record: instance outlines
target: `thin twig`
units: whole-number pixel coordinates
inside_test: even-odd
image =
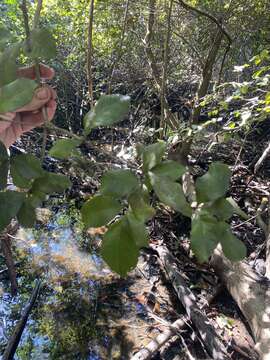
[[[35,286],[30,298],[23,311],[20,319],[17,323],[13,332],[13,333],[10,338],[7,345],[2,358],[4,360],[12,360],[20,341],[23,332],[27,322],[28,318],[33,307],[35,303],[39,293],[41,285],[41,280],[37,280]]]
[[[27,5],[27,0],[22,0],[20,7],[22,11],[24,22],[24,26],[26,37],[27,52],[31,52],[32,51],[31,46],[31,35],[29,23],[29,19]],[[43,160],[45,156],[46,147],[48,132],[46,125],[48,122],[48,116],[47,109],[44,105],[41,110],[43,118],[44,126],[43,140],[41,154],[41,159]],[[38,0],[36,9],[34,17],[33,25],[32,29],[34,30],[38,27],[42,5],[43,0]],[[42,86],[40,71],[40,68],[38,59],[34,59],[35,73],[37,82],[39,86]]]

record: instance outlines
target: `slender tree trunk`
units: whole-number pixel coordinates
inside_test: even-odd
[[[167,92],[167,81],[169,57],[169,48],[171,36],[171,17],[173,5],[173,0],[170,0],[168,11],[167,20],[167,30],[165,42],[164,47],[163,71],[162,75],[161,94],[161,117],[160,126],[162,129],[161,133],[161,137],[162,139],[164,133],[164,129],[167,117],[166,106],[165,107]]]
[[[155,83],[158,94],[161,94],[162,85],[162,81],[161,81],[159,72],[151,46],[153,37],[153,31],[155,20],[156,7],[157,1],[155,0],[149,0],[149,14],[146,35],[144,40],[145,48],[146,56],[147,56],[152,75]],[[164,100],[164,107],[167,112],[167,121],[169,126],[173,129],[178,129],[178,122],[170,111],[167,102],[166,97]]]
[[[94,105],[93,90],[93,76],[92,71],[93,51],[93,29],[94,9],[94,0],[90,0],[89,16],[88,33],[88,37],[87,58],[87,75],[88,87],[89,99],[91,107],[91,109]]]
[[[120,61],[123,55],[123,45],[125,37],[127,27],[128,13],[130,4],[130,0],[126,0],[125,11],[122,29],[121,33],[119,46],[117,48],[117,53],[114,60],[110,70],[109,76],[108,87],[108,94],[111,94],[111,88],[114,71],[116,67]]]
[[[201,106],[199,104],[202,98],[207,94],[212,76],[213,70],[216,60],[221,44],[223,36],[223,32],[219,30],[216,31],[218,31],[215,37],[213,44],[210,49],[205,63],[204,66],[202,74],[202,80],[199,86],[197,93],[196,99],[197,103],[194,108],[192,119],[192,123],[196,124],[198,122],[201,110]]]

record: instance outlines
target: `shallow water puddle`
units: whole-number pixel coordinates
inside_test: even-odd
[[[33,230],[20,229],[14,240],[17,253],[18,271],[19,295],[12,299],[9,294],[7,281],[0,282],[0,352],[3,350],[13,328],[20,315],[21,309],[26,303],[34,286],[34,279],[42,279],[42,288],[37,303],[30,316],[17,351],[15,359],[86,359],[90,360],[117,359],[128,359],[132,350],[140,345],[142,340],[147,338],[148,328],[153,326],[153,320],[148,318],[142,306],[136,300],[136,290],[141,291],[143,286],[136,283],[136,276],[132,275],[127,279],[122,280],[116,275],[112,273],[104,263],[91,249],[90,239],[83,236],[82,226],[73,211],[66,209],[54,214],[48,214],[47,218]]]

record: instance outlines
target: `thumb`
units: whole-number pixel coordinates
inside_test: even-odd
[[[47,104],[48,101],[52,98],[54,98],[54,90],[48,86],[43,86],[45,87],[39,88],[36,90],[32,99],[31,102],[20,108],[15,111],[17,112],[36,111],[40,109],[42,107]]]

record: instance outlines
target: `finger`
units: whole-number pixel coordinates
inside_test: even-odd
[[[36,111],[38,110],[47,104],[51,99],[55,100],[57,96],[55,90],[53,89],[49,86],[43,86],[42,88],[38,88],[35,92],[33,97],[30,103],[16,110],[17,114],[19,112],[23,112]]]
[[[43,116],[42,111],[40,111],[36,113],[29,112],[21,114],[21,127],[23,132],[26,132],[36,127],[38,127],[44,124],[45,120]],[[46,107],[48,119],[50,122],[53,118],[56,110],[57,105],[55,100],[50,100],[47,105]]]
[[[23,67],[18,69],[17,72],[17,76],[31,79],[36,79],[36,75],[35,66],[29,66],[27,67]],[[40,71],[40,75],[42,79],[48,79],[48,80],[53,78],[55,74],[54,69],[51,68],[43,64],[40,64],[39,67]]]

